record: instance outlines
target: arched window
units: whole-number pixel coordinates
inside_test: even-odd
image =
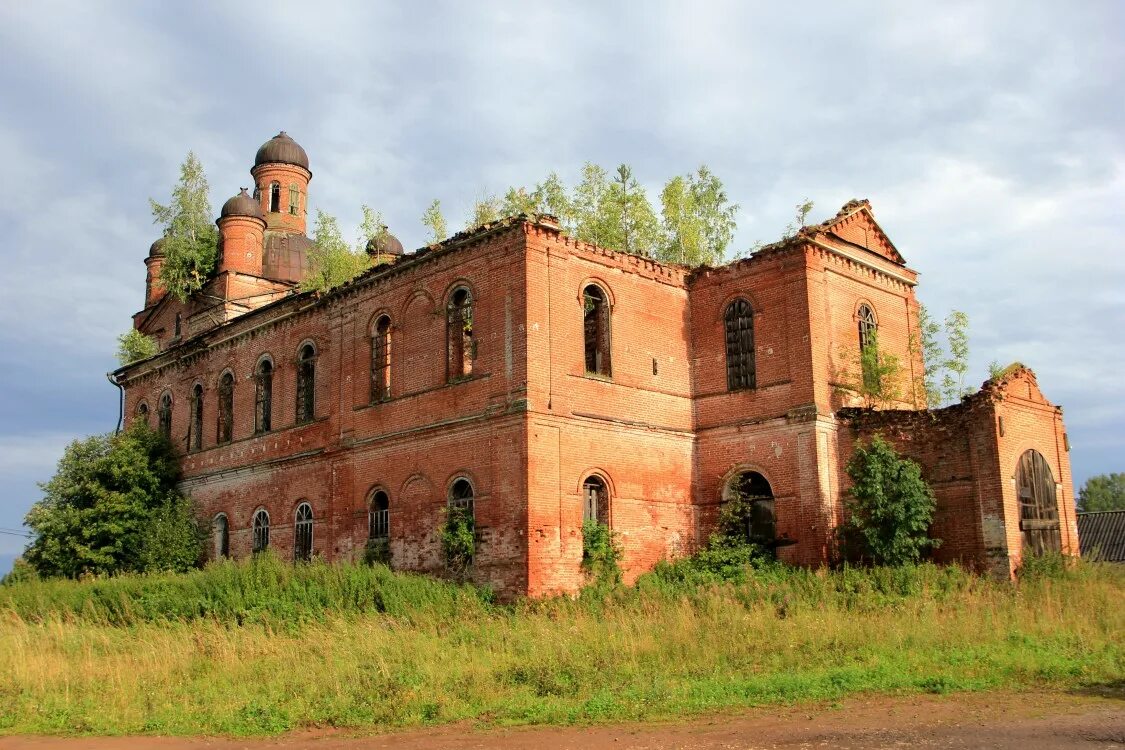
[[[773,491],[769,482],[761,473],[749,471],[740,474],[732,479],[726,489],[724,501],[728,502],[738,499],[744,506],[747,540],[771,549],[777,548],[775,504]]]
[[[609,493],[605,480],[596,475],[591,475],[583,483],[583,494],[584,498],[583,513],[583,521],[595,521],[600,524],[609,526]]]
[[[299,187],[295,184],[290,184],[288,189],[289,193],[289,213],[292,215],[298,215],[299,211]]]
[[[858,338],[860,349],[860,360],[864,385],[869,391],[877,389],[879,374],[877,370],[878,360],[877,323],[873,309],[865,303],[860,305],[857,311],[857,318]]]
[[[270,188],[270,195],[269,212],[276,213],[280,211],[280,184],[276,181],[271,183]]]
[[[389,496],[384,490],[377,490],[373,495],[370,505],[369,526],[369,537],[374,540],[389,539]]]
[[[468,288],[460,287],[453,292],[447,307],[447,325],[448,379],[452,381],[472,375],[473,363],[476,356],[475,343],[473,336],[473,299]]]
[[[451,485],[448,503],[450,507],[467,510],[470,517],[474,515],[475,511],[474,504],[474,490],[472,485],[468,479],[463,477],[458,479]]]
[[[264,358],[260,362],[255,373],[255,433],[262,433],[270,431],[271,427],[272,405],[272,390],[273,364],[268,358]]]
[[[376,402],[385,400],[390,398],[391,373],[391,322],[389,317],[384,315],[377,320],[372,336],[371,387],[371,401]]]
[[[753,320],[753,311],[749,302],[743,298],[737,298],[728,305],[724,313],[728,391],[756,388],[756,371]]]
[[[220,378],[218,390],[218,415],[217,442],[221,444],[231,442],[233,434],[233,411],[234,377],[230,371],[224,373]]]
[[[221,559],[229,557],[229,524],[226,514],[220,513],[213,518],[211,532],[212,540],[212,559]]]
[[[141,421],[148,426],[149,422],[149,408],[146,402],[142,401],[137,405],[135,416],[136,419]]]
[[[159,433],[167,439],[171,440],[172,430],[172,397],[170,393],[165,392],[160,398],[158,414]]]
[[[296,421],[300,423],[312,421],[314,417],[316,352],[314,347],[311,343],[305,345],[301,348],[298,360],[296,399]]]
[[[294,561],[307,561],[311,559],[313,548],[313,513],[310,503],[303,502],[298,505],[295,513],[294,538]]]
[[[1037,555],[1061,550],[1060,528],[1056,488],[1052,470],[1044,456],[1032,448],[1024,452],[1018,460],[1015,479],[1020,512],[1020,527],[1023,539],[1024,554]]]
[[[200,450],[202,446],[204,390],[202,384],[197,383],[193,388],[192,395],[191,412],[191,426],[190,445],[192,450]]]
[[[265,509],[259,509],[254,513],[252,525],[253,535],[252,548],[252,552],[256,554],[262,552],[268,548],[270,541],[270,521],[268,513]]]
[[[586,373],[602,375],[607,377],[611,375],[610,334],[610,306],[605,292],[595,284],[589,284],[583,291],[585,362]]]

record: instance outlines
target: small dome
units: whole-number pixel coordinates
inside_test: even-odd
[[[245,188],[242,188],[239,194],[227,200],[223,205],[220,214],[220,218],[239,216],[264,219],[264,215],[261,208],[260,204],[250,196]]]
[[[165,238],[161,237],[151,244],[148,258],[161,258],[165,257],[165,252],[164,248],[165,242]]]
[[[404,248],[400,241],[393,235],[386,231],[386,227],[383,227],[383,232],[379,235],[370,239],[366,248],[366,253],[372,256],[385,255],[403,256],[404,252]]]
[[[296,165],[309,170],[309,162],[305,150],[283,131],[281,132],[262,145],[258,150],[255,159],[255,167],[265,164],[278,163]]]

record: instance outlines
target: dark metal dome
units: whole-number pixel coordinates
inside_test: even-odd
[[[220,218],[239,216],[259,218],[264,220],[264,215],[259,202],[255,200],[248,194],[246,189],[242,188],[239,194],[227,200],[223,205],[220,214]]]
[[[309,163],[307,155],[303,148],[283,131],[275,136],[262,145],[258,150],[255,159],[255,166],[273,163],[293,164],[309,170]]]
[[[149,256],[151,258],[161,258],[165,257],[165,249],[164,251],[165,238],[158,238],[150,247]]]
[[[393,235],[386,231],[386,227],[383,227],[383,232],[377,236],[370,239],[366,248],[366,252],[370,255],[374,256],[384,254],[389,255],[400,256],[404,254],[404,248],[400,241]]]

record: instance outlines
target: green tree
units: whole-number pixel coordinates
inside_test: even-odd
[[[606,240],[607,246],[630,254],[651,255],[659,241],[659,225],[655,214],[642,187],[634,176],[629,166],[620,164],[613,179],[609,184],[602,207],[602,211],[609,235]]]
[[[938,378],[944,362],[943,350],[939,340],[941,326],[931,315],[925,305],[919,305],[918,332],[915,341],[915,334],[911,333],[911,355],[920,354],[922,361],[921,380],[916,386],[925,396],[926,404],[931,408],[937,408],[942,402],[942,392]]]
[[[866,406],[886,408],[901,398],[902,367],[899,358],[892,353],[880,351],[877,330],[873,330],[868,335],[866,344],[857,351],[842,347],[838,356],[843,366],[837,374],[837,388],[842,391],[856,394],[862,397]]]
[[[1121,510],[1125,510],[1125,473],[1111,473],[1090,477],[1083,485],[1079,493],[1078,502],[1078,509],[1083,512],[1091,512]]]
[[[469,218],[466,229],[473,229],[498,220],[501,216],[501,205],[500,200],[495,196],[490,194],[486,194],[474,203],[473,211]]]
[[[364,203],[361,207],[362,219],[359,228],[356,247],[356,252],[365,253],[370,242],[380,240],[389,234],[383,215]]]
[[[25,520],[36,536],[23,557],[40,575],[47,577],[76,577],[86,574],[105,575],[125,572],[184,571],[197,564],[202,555],[203,536],[190,500],[178,491],[179,464],[168,441],[139,420],[126,431],[74,441],[62,455],[55,476],[41,487],[45,496],[29,510]]]
[[[564,231],[574,232],[574,208],[573,201],[568,194],[565,185],[555,172],[551,172],[543,181],[536,185],[532,195],[535,201],[536,213],[547,213],[556,217]]]
[[[505,217],[514,216],[522,214],[533,215],[539,212],[538,198],[532,193],[528,193],[526,189],[522,187],[517,188],[511,187],[505,194],[500,203],[500,216]]]
[[[423,215],[421,221],[430,231],[430,235],[429,239],[431,244],[436,244],[441,242],[447,238],[448,234],[446,221],[441,211],[441,207],[440,200],[434,199]]]
[[[897,566],[918,562],[924,552],[939,545],[939,540],[931,539],[928,534],[937,505],[932,491],[923,478],[918,463],[900,456],[880,435],[875,435],[869,444],[858,446],[846,469],[853,482],[847,502],[847,520],[842,531],[848,550],[875,564]]]
[[[366,240],[361,240],[364,247],[353,251],[344,240],[336,218],[318,209],[314,228],[313,245],[308,252],[309,272],[301,283],[302,290],[323,292],[349,281],[370,267],[370,258],[365,251]],[[365,221],[377,221],[377,215],[364,205]]]
[[[181,175],[167,206],[150,199],[150,206],[156,223],[163,226],[165,259],[160,270],[160,280],[167,291],[183,301],[203,286],[214,271],[217,258],[218,236],[209,201],[207,180],[202,165],[194,153],[189,152],[181,168]]]
[[[811,212],[814,207],[815,203],[806,197],[802,202],[795,205],[795,217],[786,228],[783,236],[787,238],[795,237],[800,229],[806,226],[807,217]]]
[[[661,194],[664,239],[658,255],[661,260],[689,265],[712,264],[721,263],[737,226],[735,220],[739,206],[729,202],[720,179],[703,164],[696,172],[685,177],[677,176],[668,181]]]
[[[948,347],[948,355],[942,364],[946,372],[942,379],[941,387],[943,398],[946,403],[953,403],[972,391],[965,388],[965,378],[968,368],[969,345],[968,332],[968,316],[964,312],[953,310],[947,315],[944,324]]]
[[[448,570],[459,578],[464,577],[472,563],[476,548],[475,523],[471,508],[452,504],[445,509],[445,522],[441,532],[441,547]]]
[[[588,162],[583,165],[581,181],[575,189],[573,206],[576,235],[578,239],[600,246],[608,246],[614,231],[610,221],[605,212],[605,205],[609,191],[608,173],[598,165]]]
[[[120,365],[124,366],[147,358],[155,355],[159,349],[157,342],[154,338],[146,335],[135,329],[131,329],[117,338],[118,348],[116,356]]]

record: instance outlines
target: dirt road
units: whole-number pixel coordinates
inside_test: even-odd
[[[0,737],[0,750],[141,750],[268,750],[276,748],[322,750],[691,750],[767,750],[829,748],[864,750],[914,748],[993,748],[999,750],[1052,750],[1125,748],[1125,691],[1115,690],[1098,695],[1032,694],[996,694],[854,699],[831,705],[763,709],[678,723],[625,725],[587,728],[537,728],[477,730],[467,725],[371,736],[340,732],[309,732],[262,740],[215,738],[78,738]]]

